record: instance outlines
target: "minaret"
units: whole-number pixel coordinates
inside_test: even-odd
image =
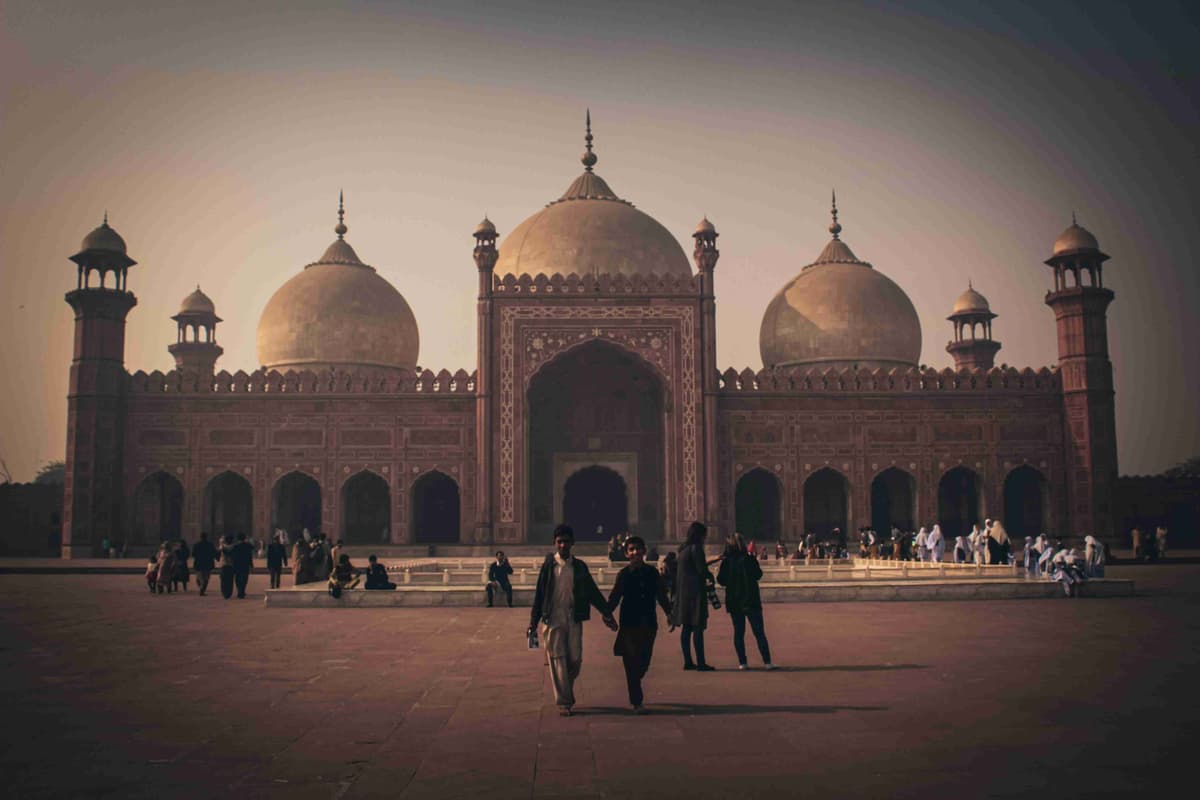
[[[196,374],[205,379],[198,382],[202,390],[210,388],[216,362],[224,350],[216,344],[215,325],[222,321],[216,314],[214,304],[200,289],[198,284],[196,290],[183,300],[179,312],[171,318],[178,323],[177,341],[167,349],[175,359],[178,371]]]
[[[493,494],[492,465],[493,402],[491,374],[493,361],[492,340],[493,298],[493,273],[498,257],[496,228],[486,215],[473,233],[476,243],[473,253],[479,280],[479,291],[477,301],[477,365],[475,391],[477,399],[476,422],[476,520],[475,541],[480,544],[491,544],[494,537],[492,503]]]
[[[1002,345],[993,339],[991,322],[997,315],[991,311],[987,299],[975,290],[969,281],[968,289],[956,300],[951,314],[947,319],[953,323],[954,339],[946,345],[946,349],[954,359],[956,371],[967,368],[988,370],[994,366],[994,357]]]
[[[107,224],[107,212],[103,223],[84,238],[79,252],[69,258],[77,264],[78,287],[64,296],[75,312],[74,352],[69,377],[67,440],[63,515],[62,558],[83,558],[99,556],[103,539],[115,544],[124,537],[122,522],[122,468],[125,383],[126,375],[123,363],[126,316],[138,301],[127,289],[127,272],[136,262],[127,256],[125,240]]]
[[[702,366],[702,382],[704,421],[705,515],[710,525],[717,523],[721,518],[718,502],[718,455],[716,451],[716,432],[718,396],[716,350],[714,273],[720,254],[715,243],[719,235],[714,226],[705,216],[699,224],[693,236],[695,243],[693,258],[701,280],[700,302],[701,306]]]
[[[1100,251],[1096,237],[1076,223],[1073,215],[1073,222],[1054,243],[1052,256],[1044,262],[1053,269],[1054,289],[1046,294],[1045,303],[1054,310],[1057,324],[1059,363],[1065,410],[1067,455],[1068,515],[1072,526],[1069,535],[1095,535],[1111,543],[1115,535],[1112,502],[1117,474],[1117,459],[1113,381],[1107,341],[1106,310],[1115,293],[1103,286],[1102,265],[1109,257]]]

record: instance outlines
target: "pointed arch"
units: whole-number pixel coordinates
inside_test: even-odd
[[[201,529],[215,538],[230,534],[244,533],[250,538],[253,534],[253,491],[250,483],[242,476],[227,470],[213,477],[205,486],[202,500]]]
[[[823,467],[810,474],[804,484],[804,531],[814,533],[818,540],[829,540],[834,538],[836,528],[838,538],[844,542],[847,532],[849,509],[850,483],[842,473],[831,467]]]
[[[294,470],[279,477],[272,488],[272,529],[284,529],[293,540],[306,529],[315,534],[321,531],[322,509],[322,494],[320,484],[313,476],[298,470]]]
[[[411,541],[418,543],[456,543],[460,541],[461,518],[461,502],[459,485],[452,477],[436,469],[423,473],[411,486]]]
[[[1046,479],[1039,470],[1026,464],[1017,467],[1010,471],[1004,480],[1003,491],[1004,515],[1002,520],[1008,535],[1016,537],[1035,536],[1047,531],[1048,492]]]
[[[161,541],[180,538],[182,531],[182,515],[184,495],[182,483],[173,476],[161,469],[145,477],[135,488],[132,505],[131,544],[140,545],[156,544]]]
[[[574,529],[577,540],[605,541],[612,536],[629,530],[628,489],[624,480],[615,470],[599,465],[591,465],[575,471],[565,480],[561,513],[561,520]]]
[[[371,470],[363,469],[347,478],[342,487],[341,494],[342,524],[341,537],[347,544],[380,544],[389,542],[391,537],[391,507],[390,488],[386,479]]]
[[[735,487],[735,530],[741,533],[747,541],[775,542],[782,538],[781,499],[781,488],[779,479],[770,471],[762,467],[756,467],[744,473],[738,480]]]
[[[915,530],[915,514],[916,480],[912,474],[900,468],[893,466],[880,471],[871,482],[871,521],[872,527],[880,537],[886,537],[894,526],[903,531]]]
[[[938,514],[937,519],[947,540],[969,533],[974,525],[982,524],[982,483],[978,473],[964,466],[957,466],[946,471],[939,480],[938,489]]]

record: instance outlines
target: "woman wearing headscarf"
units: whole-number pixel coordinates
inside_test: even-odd
[[[1094,578],[1103,577],[1104,571],[1104,560],[1103,547],[1094,536],[1089,535],[1085,537],[1085,574],[1090,578]]]
[[[970,551],[970,546],[967,537],[963,535],[956,536],[954,552],[954,563],[960,564],[968,562],[968,555]]]
[[[672,610],[671,624],[681,628],[681,648],[683,653],[685,670],[710,671],[715,669],[706,663],[704,649],[704,631],[707,625],[708,609],[706,583],[714,581],[705,560],[704,543],[707,533],[707,527],[699,522],[693,522],[689,527],[685,542],[679,549],[676,585]],[[691,655],[693,645],[695,653],[695,661]]]
[[[1011,543],[1003,526],[1000,520],[995,520],[988,530],[989,541],[990,540],[995,542],[995,551],[993,555],[992,564],[1008,564],[1011,553]]]
[[[986,562],[986,535],[977,524],[972,526],[972,531],[968,538],[971,548],[973,563],[980,566]]]
[[[309,540],[299,536],[293,546],[291,561],[291,565],[294,578],[294,585],[297,586],[310,582],[310,562],[309,558],[310,548]],[[306,529],[304,535],[309,536]]]
[[[932,529],[927,538],[927,546],[930,552],[930,559],[937,564],[943,561],[946,542],[939,525],[935,524]]]
[[[919,530],[915,540],[915,544],[917,551],[918,561],[925,562],[929,560],[928,537],[929,534],[923,525]]]

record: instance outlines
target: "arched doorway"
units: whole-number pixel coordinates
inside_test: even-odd
[[[314,478],[301,472],[290,472],[277,481],[272,492],[272,529],[284,529],[294,541],[306,529],[314,535],[321,532],[322,499],[320,486]]]
[[[849,496],[849,483],[842,474],[831,468],[826,467],[814,472],[804,483],[804,522],[805,532],[813,532],[818,540],[832,540],[834,528],[839,529],[841,542],[844,546],[846,539]]]
[[[414,484],[412,490],[412,541],[419,543],[458,543],[460,535],[460,496],[458,484],[447,475],[435,470],[420,477]]]
[[[1047,530],[1045,514],[1046,506],[1046,482],[1044,476],[1036,469],[1024,464],[1012,470],[1006,477],[1003,488],[1004,502],[1004,515],[1002,522],[1008,534],[1017,537],[1035,537]]]
[[[565,482],[563,497],[562,520],[573,528],[577,540],[603,541],[618,533],[628,530],[628,500],[625,482],[615,471],[601,466],[589,466],[572,474]]]
[[[779,483],[774,475],[762,468],[755,468],[744,474],[737,482],[735,489],[735,529],[748,541],[775,542],[781,539],[781,509]]]
[[[344,484],[342,490],[342,537],[348,544],[382,544],[390,541],[390,491],[387,481],[371,471],[362,471],[349,478]]]
[[[890,467],[876,476],[871,485],[871,520],[873,528],[881,539],[890,535],[892,525],[903,531],[914,530],[915,510],[914,506],[915,490],[915,480],[912,475],[896,467]]]
[[[637,356],[611,343],[595,339],[561,354],[546,364],[532,377],[527,394],[529,541],[549,541],[551,532],[566,504],[565,483],[576,471],[591,465],[606,467],[624,479],[626,504],[623,527],[651,541],[664,537],[666,516],[665,391],[657,373]],[[577,536],[593,536],[595,525],[576,529]]]
[[[938,485],[938,522],[942,529],[943,536],[952,541],[955,537],[969,533],[973,526],[981,523],[980,502],[980,483],[978,475],[972,470],[960,466],[950,470],[943,475]]]
[[[253,537],[253,494],[251,485],[246,479],[232,472],[226,471],[209,481],[204,491],[202,507],[201,529],[214,537],[244,533],[249,537]]]
[[[180,538],[182,530],[183,487],[179,481],[165,472],[159,471],[148,476],[140,483],[135,491],[131,529],[132,537],[130,544],[155,544],[163,540]]]

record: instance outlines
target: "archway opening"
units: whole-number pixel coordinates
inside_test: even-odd
[[[1008,535],[1018,537],[1034,537],[1047,531],[1046,516],[1046,482],[1044,476],[1036,469],[1024,464],[1012,470],[1006,477],[1003,490],[1004,498],[1004,516],[1002,520]]]
[[[321,532],[322,503],[320,486],[314,478],[299,472],[291,472],[276,481],[272,494],[272,529],[284,529],[294,541],[306,529],[313,535]]]
[[[839,529],[840,544],[845,544],[848,515],[849,485],[847,480],[842,474],[831,468],[822,468],[809,476],[804,485],[804,525],[806,533],[811,531],[820,542],[834,539],[834,529]]]
[[[914,531],[915,509],[914,505],[915,491],[915,481],[912,475],[896,467],[892,467],[882,471],[871,483],[871,519],[873,528],[881,539],[889,535],[893,526],[902,531]]]
[[[139,485],[135,493],[131,530],[132,536],[131,544],[154,544],[160,541],[180,538],[182,529],[183,487],[179,481],[165,472],[159,471],[146,477]]]
[[[460,496],[458,484],[444,473],[434,471],[421,476],[414,484],[412,490],[412,541],[419,543],[458,543],[460,536]]]
[[[202,530],[215,537],[245,533],[249,539],[253,533],[253,494],[251,485],[246,479],[232,472],[226,471],[210,480],[204,491],[202,507]]]
[[[969,533],[973,526],[981,523],[980,504],[980,483],[978,475],[973,471],[965,467],[957,467],[950,470],[942,476],[938,486],[938,521],[942,529],[943,536],[952,541],[955,537]]]
[[[632,531],[651,541],[663,538],[667,514],[666,493],[665,391],[659,376],[637,356],[613,344],[597,340],[573,348],[544,365],[531,379],[527,395],[529,540],[548,541],[566,498],[556,496],[576,469],[590,465],[607,466],[625,480],[626,524]],[[575,530],[578,536],[594,534],[594,527]]]
[[[342,512],[343,516],[342,537],[348,544],[382,544],[390,541],[390,491],[387,481],[371,471],[362,471],[347,480],[342,488]]]
[[[572,474],[565,483],[563,497],[562,520],[573,528],[577,541],[603,541],[618,533],[628,530],[628,499],[625,481],[613,470],[600,466],[589,466]]]
[[[774,542],[781,539],[781,508],[779,482],[770,472],[759,467],[749,471],[738,480],[735,489],[735,527],[747,541]]]

